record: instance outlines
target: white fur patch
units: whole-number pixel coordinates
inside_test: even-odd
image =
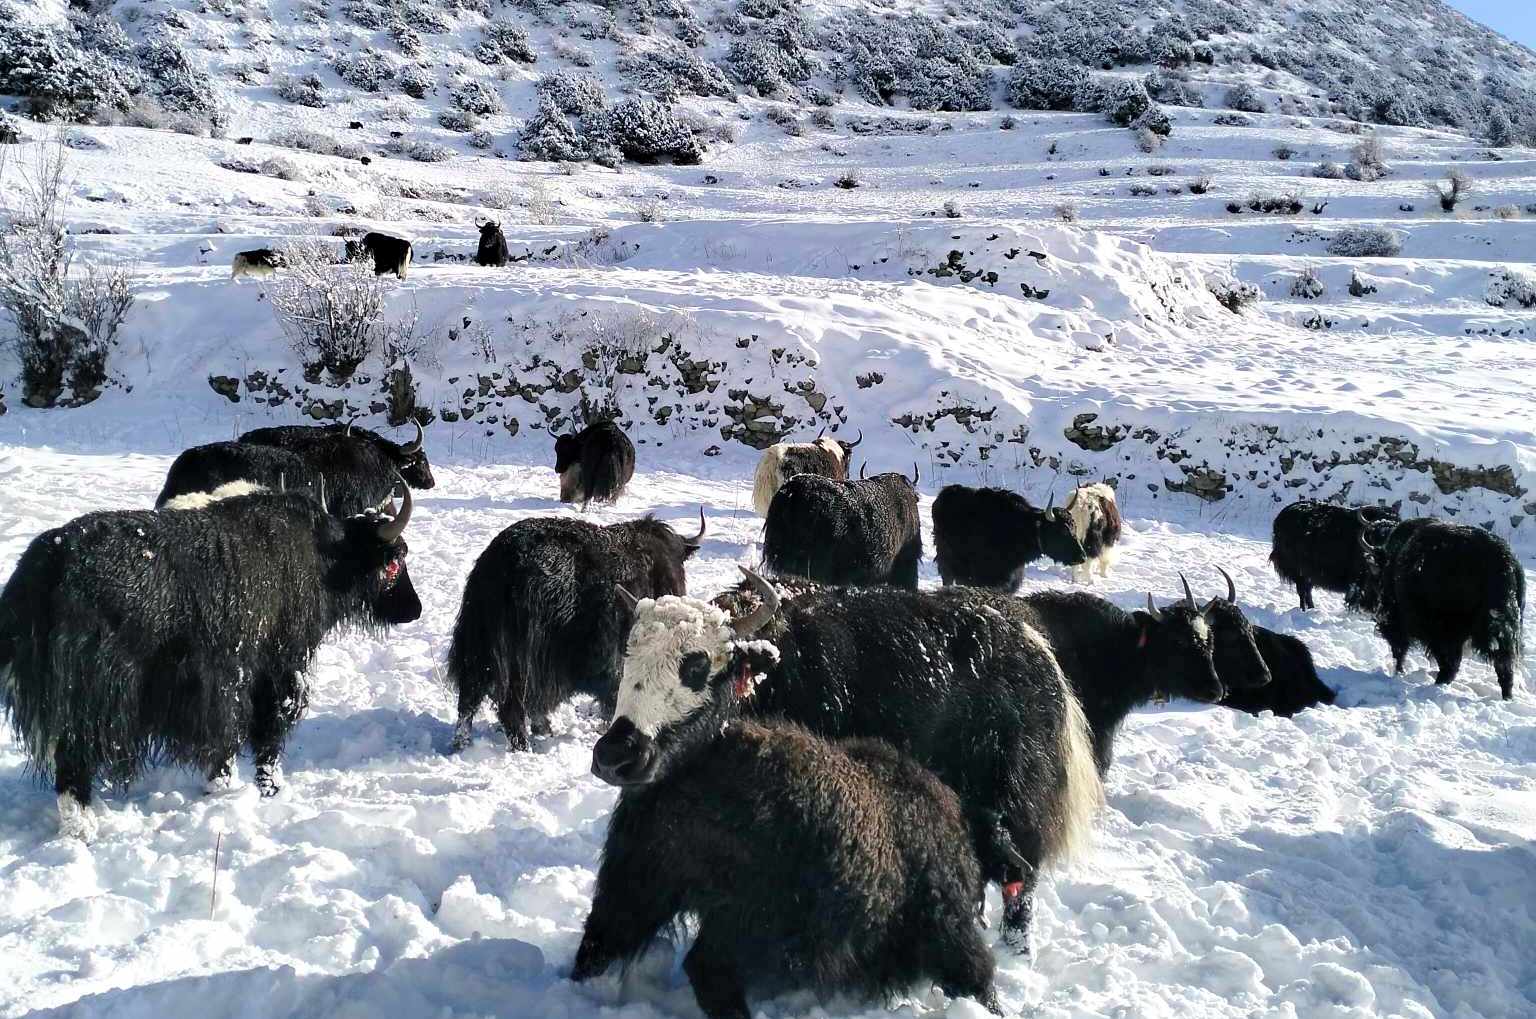
[[[1059,747],[1066,778],[1060,810],[1060,824],[1053,843],[1045,847],[1046,860],[1069,861],[1087,849],[1092,839],[1094,817],[1105,801],[1104,793],[1092,747],[1091,730],[1080,703],[1064,676],[1061,681],[1066,710],[1064,724],[1059,736]]]
[[[1209,627],[1205,619],[1201,616],[1197,615],[1193,620],[1193,629],[1196,636],[1201,642],[1208,642],[1210,639],[1210,632]]]
[[[623,675],[617,695],[614,719],[627,718],[642,732],[653,737],[670,723],[677,722],[712,699],[710,690],[694,691],[684,685],[678,671],[684,657],[698,651],[708,655],[712,676],[725,668],[732,644],[733,635],[726,612],[708,603],[694,598],[666,596],[658,600],[646,599],[639,601],[636,620],[628,638]]]
[[[59,833],[61,837],[72,838],[88,843],[94,840],[98,832],[98,820],[88,805],[83,804],[70,793],[66,792],[59,795],[57,802],[59,817]]]
[[[187,493],[167,501],[160,509],[170,511],[204,509],[216,502],[235,497],[244,496],[266,491],[266,486],[246,480],[236,480],[224,484],[208,492]]]
[[[785,455],[793,448],[818,448],[827,452],[840,462],[844,460],[844,451],[836,440],[823,437],[811,443],[798,444],[788,443],[776,443],[765,450],[754,474],[753,495],[753,508],[758,515],[766,517],[771,501],[786,479],[782,475],[782,465]]]

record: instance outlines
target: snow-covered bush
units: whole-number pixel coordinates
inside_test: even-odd
[[[285,248],[288,266],[266,293],[279,327],[307,370],[325,368],[338,378],[347,378],[374,352],[386,328],[383,312],[389,287],[366,260],[335,264],[334,252],[324,244],[298,242]]]
[[[437,120],[440,126],[448,130],[460,133],[466,133],[475,129],[479,122],[478,116],[470,112],[454,109],[448,109],[439,113]]]
[[[704,147],[695,134],[668,106],[648,97],[634,97],[615,104],[608,116],[608,135],[626,159],[646,163],[666,161],[687,165],[700,163],[704,154]]]
[[[670,47],[621,57],[615,66],[633,87],[657,96],[677,96],[687,94],[708,97],[732,98],[736,91],[721,68],[691,52]]]
[[[829,20],[822,45],[843,56],[836,69],[837,75],[868,101],[888,106],[901,96],[915,109],[953,111],[975,111],[992,109],[991,56],[985,47],[972,43],[944,23],[922,14],[883,15],[861,12]]]
[[[1188,184],[1188,189],[1192,194],[1199,195],[1203,195],[1209,192],[1213,185],[1213,181],[1209,176],[1201,175]]]
[[[1384,227],[1374,226],[1355,226],[1341,229],[1328,243],[1326,250],[1331,255],[1342,257],[1396,257],[1401,253],[1403,238],[1401,233]]]
[[[299,127],[280,128],[268,138],[269,144],[325,155],[337,156],[341,158],[354,159],[364,154],[364,150],[360,144],[339,139],[321,132]]]
[[[1239,113],[1222,113],[1215,116],[1212,121],[1216,126],[1237,127],[1247,127],[1252,125],[1253,121],[1249,118]]]
[[[1092,91],[1090,74],[1082,67],[1061,59],[1020,60],[1012,69],[1007,84],[1006,93],[1009,104],[1020,109],[1065,111],[1084,108],[1083,99]]]
[[[1292,280],[1289,290],[1290,296],[1297,299],[1314,300],[1324,296],[1327,288],[1314,269],[1309,267],[1305,269]]]
[[[325,108],[327,103],[323,84],[317,75],[311,74],[283,76],[274,80],[273,87],[279,97],[294,104],[314,108]]]
[[[1519,206],[1514,204],[1506,204],[1495,207],[1492,214],[1499,220],[1508,221],[1520,218],[1521,210]]]
[[[0,34],[0,93],[25,98],[27,112],[36,119],[82,120],[104,109],[126,108],[128,95],[117,69],[111,62],[96,60],[76,47],[70,39],[45,27],[12,20]]]
[[[387,83],[395,78],[396,72],[390,61],[381,54],[370,49],[357,52],[342,53],[335,58],[332,66],[337,75],[349,84],[365,92],[378,92]]]
[[[1310,174],[1313,178],[1326,179],[1344,179],[1346,175],[1345,167],[1331,161],[1323,161],[1311,169]]]
[[[1536,277],[1511,269],[1503,269],[1494,273],[1485,295],[1486,302],[1492,306],[1502,308],[1517,305],[1522,308],[1536,308]]]
[[[725,58],[726,69],[732,79],[764,96],[772,97],[791,93],[794,83],[803,82],[814,73],[815,65],[809,54],[798,42],[798,36],[783,31],[782,40],[794,42],[790,47],[781,46],[775,39],[762,35],[733,41]]]
[[[1240,281],[1229,275],[1211,275],[1204,280],[1208,290],[1223,307],[1235,314],[1239,314],[1260,302],[1263,294],[1256,285]]]
[[[608,134],[609,128],[607,116],[600,112],[589,118],[590,123],[583,121],[573,124],[549,95],[542,95],[537,113],[526,123],[519,140],[519,154],[521,159],[557,162],[595,162],[607,166],[617,166],[623,157]]]
[[[1443,212],[1452,213],[1460,203],[1472,189],[1472,181],[1460,168],[1453,168],[1447,173],[1446,185],[1443,186],[1436,182],[1428,182],[1427,187],[1437,198]]]
[[[799,119],[789,107],[783,106],[772,106],[765,111],[765,117],[772,123],[784,130],[786,134],[793,136],[802,136],[804,131]]]
[[[560,69],[544,75],[539,80],[536,87],[540,97],[548,97],[562,113],[573,116],[586,117],[599,113],[607,108],[607,97],[602,81],[596,76],[587,72]]]
[[[212,79],[196,67],[183,49],[163,34],[148,39],[135,49],[135,55],[144,73],[146,82],[151,85],[161,104],[166,110],[208,116],[218,121],[218,103],[216,90]]]
[[[463,82],[453,88],[450,94],[450,101],[455,108],[468,113],[479,115],[495,115],[504,111],[504,106],[500,95],[494,87],[481,80],[472,79]]]
[[[1268,109],[1263,97],[1253,85],[1245,82],[1230,87],[1224,95],[1223,102],[1226,108],[1247,113],[1266,113]]]
[[[1165,111],[1159,106],[1154,103],[1133,120],[1129,126],[1133,131],[1149,133],[1160,138],[1165,138],[1172,134],[1172,123]],[[1152,149],[1143,148],[1143,151],[1152,151]]]
[[[956,34],[971,45],[974,51],[986,53],[995,64],[1012,65],[1020,58],[1017,43],[1000,29],[988,22],[978,22],[959,26],[956,30]]]
[[[466,140],[469,147],[479,150],[491,150],[495,144],[495,138],[490,132],[482,129],[470,130]]]
[[[493,21],[484,26],[482,40],[475,50],[475,55],[482,63],[493,65],[509,61],[531,64],[536,62],[537,57],[527,32],[518,25],[502,21]]]
[[[1100,97],[1099,109],[1110,122],[1122,127],[1129,127],[1139,118],[1153,108],[1153,103],[1141,81],[1133,79],[1123,79],[1109,83],[1103,87]]]
[[[421,37],[416,31],[404,23],[396,21],[390,24],[389,33],[402,54],[410,58],[419,54],[423,45]]]
[[[1351,151],[1352,159],[1345,167],[1345,174],[1351,179],[1363,182],[1374,182],[1389,174],[1392,170],[1385,161],[1384,148],[1380,140],[1374,137],[1366,137],[1355,145]]]
[[[420,139],[391,139],[385,146],[385,150],[391,155],[408,158],[415,161],[428,163],[445,162],[453,157],[453,150],[438,143]]]
[[[436,83],[432,73],[423,68],[415,66],[410,66],[401,70],[398,75],[398,82],[402,91],[408,96],[418,99],[424,99],[428,93],[435,90]]]

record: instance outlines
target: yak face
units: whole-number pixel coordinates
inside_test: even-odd
[[[1387,557],[1386,544],[1400,521],[1393,519],[1367,520],[1362,516],[1350,583],[1345,595],[1346,604],[1361,611],[1374,612],[1381,602],[1382,577]]]
[[[429,490],[436,485],[424,447],[424,432],[419,422],[411,421],[417,431],[414,439],[402,444],[388,443],[392,448],[392,458],[401,477],[409,487],[421,490]]]
[[[616,787],[643,785],[662,778],[671,766],[718,733],[723,723],[739,714],[742,702],[751,696],[755,678],[777,657],[766,645],[737,643],[729,617],[714,605],[692,598],[669,596],[638,601],[628,642],[612,725],[594,747],[592,773]]]
[[[1074,532],[1072,520],[1065,510],[1058,508],[1042,510],[1038,523],[1040,550],[1049,558],[1063,565],[1074,566],[1086,563],[1087,556],[1082,544]]]
[[[555,445],[555,452],[556,458],[555,469],[558,474],[564,475],[568,469],[578,464],[584,446],[576,434],[572,433],[558,436]]]
[[[1153,607],[1149,596],[1149,610],[1134,612],[1134,618],[1141,628],[1137,648],[1143,656],[1145,666],[1157,679],[1161,692],[1202,702],[1218,702],[1225,696],[1226,691],[1214,664],[1214,643],[1210,624],[1205,614],[1189,600],[1158,610]]]
[[[1212,634],[1214,648],[1213,657],[1217,675],[1224,686],[1230,690],[1254,689],[1267,685],[1272,679],[1269,668],[1258,649],[1253,625],[1234,601],[1217,598],[1205,610]]]
[[[343,583],[352,585],[365,604],[370,621],[382,625],[395,625],[414,621],[420,617],[423,607],[409,575],[406,562],[408,546],[401,535],[411,515],[411,499],[406,488],[405,501],[398,513],[385,513],[375,509],[349,518],[343,522],[343,545],[338,563]]]

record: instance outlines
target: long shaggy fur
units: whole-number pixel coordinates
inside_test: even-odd
[[[233,483],[243,483],[273,491],[305,491],[318,498],[320,475],[314,471],[303,457],[281,448],[236,442],[220,442],[188,448],[173,461],[155,504],[156,508],[195,508],[200,497]],[[326,491],[334,512],[349,516],[364,509],[348,487],[338,482]]]
[[[1318,588],[1343,594],[1358,583],[1358,573],[1362,566],[1358,541],[1362,528],[1358,514],[1363,513],[1368,523],[1397,518],[1395,512],[1380,506],[1360,509],[1304,500],[1283,508],[1273,521],[1271,565],[1281,579],[1295,586],[1303,611],[1314,608],[1313,589]],[[1353,595],[1345,600],[1352,607],[1359,607],[1359,595]]]
[[[95,775],[126,783],[152,762],[175,762],[211,771],[249,742],[269,765],[306,704],[303,673],[321,639],[340,623],[377,624],[415,619],[421,608],[403,565],[404,547],[380,543],[373,519],[335,520],[305,495],[263,493],[222,499],[197,510],[93,513],[39,536],[28,547],[0,595],[0,658],[10,663],[0,700],[34,769],[54,776],[57,789],[88,803]],[[392,587],[383,574],[396,558],[400,569]]]
[[[1081,541],[1075,536],[1072,520],[1064,510],[1032,507],[1022,495],[1005,489],[950,485],[942,489],[934,501],[932,512],[936,564],[945,584],[965,584],[1013,593],[1021,586],[1026,565],[1046,556],[1072,567],[1086,561]]]
[[[1258,647],[1271,674],[1271,682],[1265,686],[1249,690],[1232,689],[1220,703],[1226,707],[1254,714],[1269,710],[1279,717],[1291,717],[1303,710],[1317,706],[1335,704],[1336,693],[1319,678],[1311,654],[1305,643],[1296,637],[1255,626],[1254,631]]]
[[[994,962],[973,918],[983,881],[965,816],[956,795],[929,773],[885,743],[873,740],[827,742],[796,726],[738,721],[700,734],[699,745],[655,783],[626,788],[610,821],[593,902],[572,976],[581,981],[636,956],[681,913],[698,915],[699,937],[683,964],[701,1008],[709,1017],[747,1016],[746,996],[807,988],[822,996],[846,991],[877,1000],[927,979],[998,1011],[992,986]]]
[[[765,450],[754,473],[753,508],[760,516],[766,516],[774,496],[786,480],[799,474],[813,474],[833,480],[847,479],[848,454],[843,445],[831,438],[821,437],[810,443],[776,443]]]
[[[247,431],[238,438],[241,444],[280,448],[302,458],[313,475],[325,477],[328,508],[335,514],[347,516],[384,504],[397,491],[399,478],[415,490],[432,489],[436,483],[424,448],[410,452],[411,443],[397,443],[366,428],[337,424],[317,426],[274,426]]]
[[[889,472],[861,480],[836,481],[805,473],[786,480],[770,503],[764,534],[763,550],[765,566],[776,574],[800,576],[824,584],[843,585],[887,584],[916,590],[922,550],[917,494],[911,479]]]
[[[1072,525],[1073,533],[1083,548],[1087,561],[1073,569],[1074,578],[1091,583],[1094,571],[1105,578],[1118,555],[1117,545],[1122,534],[1123,526],[1113,488],[1103,482],[1075,488],[1065,508]]]
[[[531,724],[543,730],[551,710],[580,692],[598,698],[610,712],[629,626],[628,614],[615,588],[619,584],[639,598],[687,593],[683,563],[693,550],[669,526],[650,517],[605,527],[566,518],[528,519],[503,530],[478,558],[467,580],[448,655],[447,678],[459,697],[459,746],[467,745],[472,719],[487,698],[493,701],[513,749],[528,749]]]
[[[560,498],[562,502],[579,504],[584,507],[592,502],[611,503],[617,500],[634,476],[636,461],[635,447],[623,430],[610,420],[591,424],[580,433],[558,437],[556,443],[556,471],[560,478]]]

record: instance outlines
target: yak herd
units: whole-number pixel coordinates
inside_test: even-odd
[[[468,573],[445,670],[458,699],[455,752],[471,743],[475,715],[489,699],[512,750],[527,750],[561,701],[588,694],[611,721],[592,751],[592,773],[619,790],[572,979],[585,980],[633,959],[686,913],[699,923],[683,968],[706,1015],[747,1019],[747,996],[795,988],[876,996],[928,980],[997,1012],[992,955],[977,926],[986,884],[1001,889],[1004,943],[1026,952],[1033,891],[1042,870],[1087,842],[1118,729],[1136,706],[1172,696],[1287,716],[1333,699],[1302,641],[1249,623],[1224,570],[1225,592],[1201,604],[1187,582],[1174,602],[1129,612],[1080,588],[1017,595],[1027,564],[1048,557],[1086,582],[1109,571],[1123,527],[1112,486],[1080,485],[1059,509],[995,488],[944,487],[933,504],[933,539],[942,589],[921,592],[917,474],[849,472],[858,439],[776,444],[764,453],[752,485],[769,579],[743,567],[742,583],[707,601],[688,595],[685,566],[708,532],[684,535],[650,517],[604,526],[566,517],[520,520],[496,536]],[[276,793],[283,740],[306,708],[306,670],[319,643],[338,626],[388,627],[420,617],[404,542],[415,490],[434,487],[420,429],[405,443],[342,424],[264,428],[180,454],[153,509],[91,513],[35,538],[0,593],[0,701],[34,770],[54,780],[62,832],[91,838],[94,782],[126,783],[154,762],[181,763],[217,780],[243,746],[252,749],[260,793]],[[1350,608],[1373,614],[1400,670],[1411,646],[1425,647],[1450,683],[1467,647],[1492,663],[1506,700],[1519,662],[1525,576],[1507,543],[1485,531],[1430,518],[1399,521],[1391,510],[1297,502],[1274,520],[1272,564],[1310,610],[1314,588],[1341,592]],[[613,422],[556,439],[560,499],[578,505],[616,500],[635,473],[635,446]],[[410,256],[372,244],[382,272]]]

